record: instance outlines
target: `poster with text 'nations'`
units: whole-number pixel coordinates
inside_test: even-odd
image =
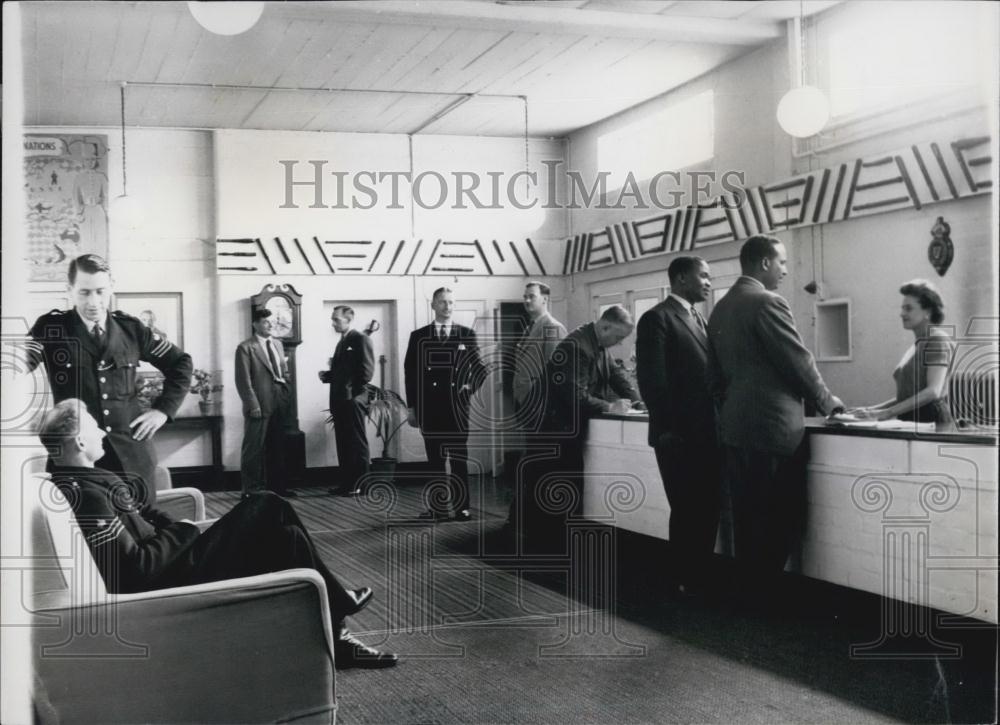
[[[41,135],[29,134],[24,136],[24,148],[27,248],[30,282],[65,282],[69,261],[82,253],[95,253],[106,257],[108,244],[108,217],[107,136],[98,134],[70,135],[61,134]]]

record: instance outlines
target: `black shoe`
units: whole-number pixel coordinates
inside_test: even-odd
[[[285,498],[293,498],[298,496],[297,492],[293,490],[287,490],[281,495]]]
[[[468,509],[464,509],[456,513],[453,520],[462,522],[471,520],[472,516],[470,511]]]
[[[398,657],[395,653],[381,652],[365,645],[348,632],[342,629],[334,644],[334,652],[335,668],[339,670],[353,668],[378,669],[392,667],[398,663]]]
[[[342,613],[344,617],[358,613],[365,608],[372,598],[373,592],[370,587],[364,587],[354,590],[348,590],[347,595],[352,600],[352,604]]]
[[[432,510],[427,510],[419,514],[418,518],[422,520],[439,521],[444,521],[450,518],[448,514]]]
[[[347,487],[332,487],[328,488],[328,494],[335,496],[346,496],[344,497],[356,496],[360,494],[360,489],[351,489]]]

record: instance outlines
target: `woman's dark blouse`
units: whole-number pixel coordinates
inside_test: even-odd
[[[927,386],[927,372],[930,367],[942,367],[949,370],[954,354],[955,345],[945,333],[935,331],[928,337],[917,340],[912,357],[904,357],[893,373],[896,386],[896,402],[912,397]],[[933,422],[939,424],[948,424],[953,422],[948,402],[948,386],[946,382],[944,395],[940,398],[915,409],[899,415],[899,419],[920,422]]]

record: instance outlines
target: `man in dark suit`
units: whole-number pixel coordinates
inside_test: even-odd
[[[711,289],[709,265],[699,257],[682,256],[674,259],[668,269],[670,292],[668,298],[647,311],[639,321],[637,336],[637,379],[642,397],[649,410],[649,445],[653,447],[670,507],[669,535],[673,574],[681,591],[687,594],[705,585],[704,576],[714,550],[719,518],[720,467],[713,402],[707,387],[706,374],[708,343],[705,322],[695,305],[708,299]]]
[[[194,522],[178,520],[131,495],[118,475],[95,466],[95,462],[103,453],[102,445],[105,435],[79,399],[66,399],[46,413],[38,432],[52,459],[52,480],[68,500],[109,593],[130,593],[197,584],[301,567],[314,569],[325,581],[334,629],[335,666],[339,669],[352,667],[379,668],[393,666],[398,658],[394,654],[378,652],[355,639],[344,626],[344,618],[360,611],[373,597],[369,587],[348,591],[322,561],[311,538],[291,505],[280,497],[264,491],[244,499],[203,533]]]
[[[714,308],[709,325],[708,385],[720,408],[720,429],[732,495],[736,556],[744,577],[743,588],[769,596],[776,576],[782,571],[803,521],[806,465],[808,456],[804,431],[803,399],[809,401],[825,414],[844,409],[841,400],[830,393],[797,330],[787,301],[775,292],[786,273],[786,248],[777,238],[761,235],[748,238],[739,252],[742,275]]]
[[[434,292],[431,303],[436,317],[432,323],[413,331],[410,336],[404,362],[405,384],[410,426],[421,428],[430,469],[443,477],[446,460],[450,461],[451,475],[448,479],[450,515],[442,511],[427,511],[423,517],[439,520],[447,518],[462,521],[470,520],[467,451],[470,400],[485,380],[487,372],[482,362],[475,332],[471,329],[452,322],[453,292],[443,286]]]
[[[288,386],[289,374],[282,344],[271,337],[272,323],[270,319],[272,312],[265,308],[256,308],[251,312],[254,335],[237,345],[235,357],[235,374],[237,390],[241,398],[245,424],[241,453],[241,483],[244,496],[267,488],[286,496],[294,496],[296,492],[286,490],[285,472],[281,454],[284,444],[284,434],[291,411],[290,390]]]
[[[582,508],[584,453],[591,416],[603,413],[625,414],[632,408],[639,409],[642,405],[637,391],[611,356],[610,349],[630,335],[635,326],[629,311],[615,304],[606,310],[596,322],[587,323],[573,330],[560,341],[548,362],[546,370],[546,400],[540,442],[555,449],[557,454],[530,464],[525,478],[536,487],[532,496],[524,495],[525,533],[533,537],[559,535],[560,531],[541,514],[540,502],[561,499],[544,482],[558,472],[560,482],[567,481],[574,487],[573,504],[565,513],[567,517],[578,516]]]
[[[71,261],[68,274],[69,291],[75,310],[54,310],[40,317],[31,328],[27,349],[27,368],[29,372],[44,362],[55,403],[71,398],[82,400],[107,436],[104,441],[104,454],[97,463],[134,482],[140,495],[147,501],[155,500],[156,453],[152,445],[152,437],[178,410],[189,389],[192,367],[190,356],[135,318],[120,311],[108,312],[114,287],[110,268],[104,259],[94,254],[84,254]],[[140,361],[149,362],[164,374],[163,392],[146,412],[142,410],[136,390],[136,374]]]
[[[338,305],[333,310],[331,317],[333,328],[341,336],[330,362],[330,370],[320,372],[320,380],[330,385],[329,396],[330,413],[333,421],[341,486],[328,490],[333,495],[355,495],[359,493],[359,482],[369,469],[369,449],[366,428],[368,397],[366,385],[372,378],[374,371],[374,357],[371,339],[365,334],[351,328],[354,312],[350,306]]]

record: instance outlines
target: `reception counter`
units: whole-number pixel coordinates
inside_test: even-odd
[[[807,521],[801,548],[792,557],[788,569],[810,577],[912,603],[997,623],[997,439],[995,434],[941,433],[930,431],[858,429],[826,426],[821,418],[808,421],[810,456],[807,484]],[[669,508],[652,449],[647,445],[647,417],[606,415],[592,420],[585,462],[584,516],[619,528],[659,538],[667,539]],[[717,547],[719,553],[732,554],[729,514],[725,502]]]

